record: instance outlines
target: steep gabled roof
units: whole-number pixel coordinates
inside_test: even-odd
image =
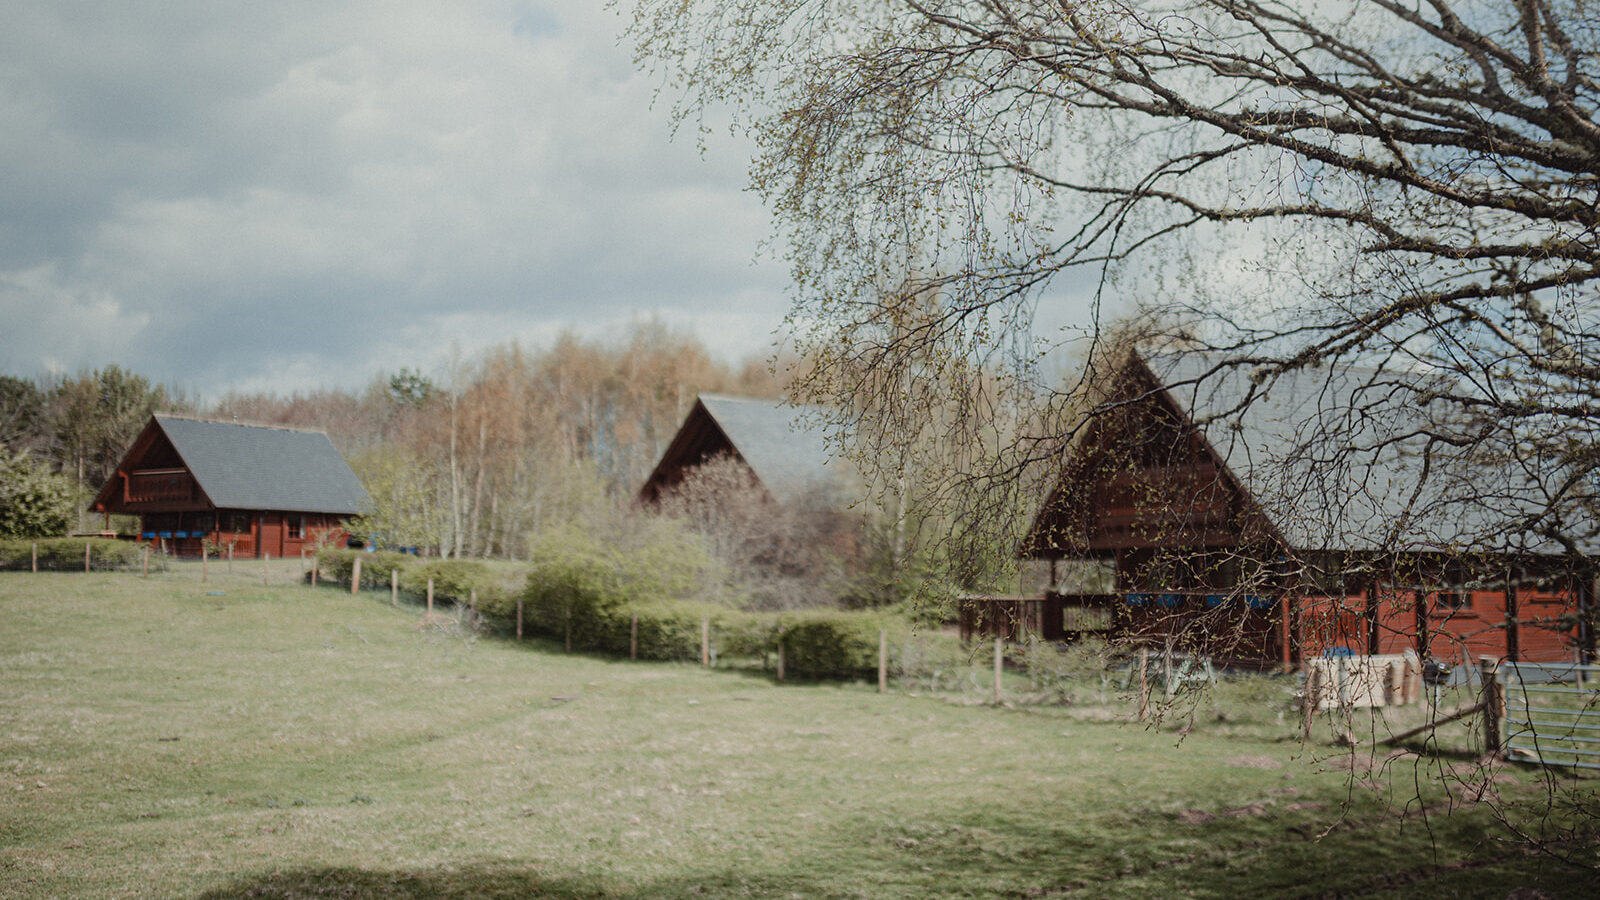
[[[683,471],[719,454],[731,454],[747,464],[761,485],[781,503],[796,503],[821,493],[827,496],[839,488],[841,465],[832,459],[819,407],[787,406],[778,402],[702,393],[638,495],[642,501],[654,500],[681,477]]]
[[[1197,433],[1209,454],[1284,542],[1299,550],[1430,552],[1473,548],[1493,552],[1554,553],[1558,547],[1513,525],[1544,508],[1543,486],[1553,482],[1552,463],[1520,456],[1512,447],[1497,453],[1480,442],[1468,451],[1432,437],[1461,435],[1464,424],[1452,420],[1455,410],[1438,401],[1426,400],[1447,383],[1436,373],[1350,366],[1306,368],[1266,376],[1209,353],[1188,352],[1135,358],[1120,376],[1155,390]],[[1049,523],[1043,514],[1034,531]]]
[[[215,509],[273,510],[351,515],[363,512],[371,502],[359,480],[325,433],[204,420],[158,413],[147,428],[160,429]],[[124,458],[121,469],[137,464],[137,460]]]

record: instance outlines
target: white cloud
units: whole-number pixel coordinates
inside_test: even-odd
[[[589,3],[327,4],[106,3],[27,10],[0,39],[0,278],[8,326],[0,340],[0,365],[17,372],[119,363],[156,379],[206,393],[243,385],[291,390],[326,383],[361,383],[379,367],[431,364],[452,340],[467,349],[515,337],[534,343],[569,327],[596,334],[642,313],[692,325],[716,350],[740,356],[778,325],[784,310],[782,265],[750,263],[769,224],[755,198],[742,191],[748,148],[729,139],[702,160],[689,140],[669,144],[665,113],[650,109],[654,86],[616,42],[620,20]]]

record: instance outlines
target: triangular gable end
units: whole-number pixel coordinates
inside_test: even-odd
[[[693,407],[649,477],[638,492],[637,501],[643,504],[659,503],[661,497],[682,481],[688,470],[720,455],[727,455],[742,462],[748,470],[749,464],[739,454],[732,441],[706,407],[703,401],[697,398]],[[751,477],[759,484],[759,479],[751,469]]]
[[[173,498],[183,506],[194,509],[215,509],[215,505],[188,467],[179,451],[162,427],[158,417],[152,417],[128,449],[89,508],[97,512],[137,514],[138,510],[129,506],[136,495],[157,493]]]
[[[1111,402],[1089,422],[1083,437],[1068,450],[1059,478],[1019,547],[1019,558],[1050,559],[1084,555],[1111,557],[1117,550],[1134,548],[1227,546],[1266,539],[1283,542],[1241,483],[1142,358],[1135,356],[1120,370]]]

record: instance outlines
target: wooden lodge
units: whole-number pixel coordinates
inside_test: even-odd
[[[1563,557],[1534,537],[1500,532],[1496,546],[1487,546],[1496,518],[1521,502],[1515,476],[1428,455],[1399,437],[1416,433],[1417,404],[1393,401],[1393,373],[1340,368],[1283,374],[1264,385],[1198,354],[1131,359],[1106,389],[1096,415],[1067,454],[1060,479],[1022,544],[1020,556],[1057,565],[1093,563],[1115,570],[1115,591],[1098,596],[1049,592],[1042,598],[976,605],[969,615],[989,616],[989,633],[1028,630],[1052,640],[1093,632],[1121,641],[1203,655],[1240,667],[1294,667],[1319,656],[1414,653],[1454,664],[1481,658],[1549,662],[1595,657],[1593,581],[1568,572]]]
[[[774,401],[701,394],[636,497],[642,505],[655,505],[694,469],[720,457],[735,460],[747,470],[751,484],[760,488],[771,501],[789,505],[820,501],[826,504],[838,501],[843,485],[818,419],[819,409],[787,406]]]
[[[235,556],[281,558],[345,540],[344,519],[360,513],[370,502],[359,480],[325,434],[277,427],[254,426],[158,414],[145,426],[89,508],[103,513],[138,515],[141,540],[181,555],[199,556],[203,545],[220,554],[231,550]]]

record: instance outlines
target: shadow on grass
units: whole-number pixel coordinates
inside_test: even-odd
[[[353,868],[323,868],[278,872],[245,878],[199,895],[200,900],[223,900],[227,898],[276,898],[280,900],[306,900],[310,898],[341,898],[345,900],[377,900],[384,897],[405,900],[467,900],[471,898],[551,898],[577,900],[727,896],[798,896],[824,898],[850,896],[834,893],[804,877],[707,873],[700,877],[677,877],[635,884],[604,884],[600,878],[546,877],[528,868],[494,861],[419,872],[366,870]]]
[[[251,875],[201,894],[200,898],[349,898],[353,900],[444,898],[556,898],[560,900],[640,900],[644,898],[767,897],[1031,897],[1044,896],[1147,897],[1182,895],[1196,898],[1368,896],[1446,896],[1502,898],[1516,888],[1537,886],[1561,897],[1590,895],[1593,873],[1543,860],[1533,847],[1503,846],[1491,853],[1493,830],[1486,821],[1454,817],[1436,822],[1432,836],[1408,829],[1391,816],[1359,817],[1323,831],[1328,819],[1253,808],[1210,815],[1208,825],[1184,825],[1180,816],[1145,811],[1096,827],[1071,824],[1070,818],[1046,825],[1018,821],[1000,812],[958,824],[907,821],[892,827],[847,828],[812,847],[810,858],[782,871],[759,866],[668,874],[641,882],[599,871],[576,873],[507,860],[477,860],[426,870],[375,870],[345,867],[309,868]]]

